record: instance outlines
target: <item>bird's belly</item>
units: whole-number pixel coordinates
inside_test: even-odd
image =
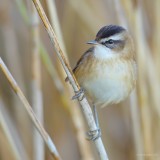
[[[86,91],[87,96],[90,97],[94,104],[109,104],[118,103],[126,98],[130,93],[133,88],[133,82],[131,73],[127,72],[124,70],[110,70],[110,71],[107,69],[97,73],[97,76],[88,76],[88,80],[87,78],[83,83],[82,86]],[[129,74],[126,74],[127,73]]]
[[[84,89],[85,87],[86,92],[88,95],[94,102],[95,103],[107,103],[105,104],[117,103],[126,98],[129,93],[129,89],[128,91],[124,83],[116,80],[98,79],[97,80],[88,82],[84,84]]]

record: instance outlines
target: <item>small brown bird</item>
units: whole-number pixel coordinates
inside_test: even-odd
[[[108,25],[110,26],[105,26],[100,29],[97,34],[95,40],[87,42],[93,46],[84,53],[73,70],[74,73],[80,85],[83,89],[86,95],[91,101],[94,105],[94,112],[95,112],[95,106],[106,106],[112,104],[116,104],[126,99],[131,92],[134,88],[136,83],[136,74],[137,70],[135,58],[135,52],[132,38],[128,32],[123,27],[115,25]],[[97,113],[94,114],[96,119],[97,127],[98,127]],[[92,141],[98,137],[91,137]],[[90,135],[93,136],[91,132]]]

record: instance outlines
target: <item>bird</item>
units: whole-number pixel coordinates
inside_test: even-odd
[[[101,28],[96,35],[95,39],[86,43],[92,45],[81,57],[74,68],[73,72],[80,86],[84,92],[89,100],[93,105],[93,111],[95,119],[97,126],[96,135],[94,131],[89,131],[88,134],[90,140],[96,140],[101,134],[99,127],[98,117],[96,109],[97,105],[102,107],[111,105],[119,103],[127,98],[136,86],[137,74],[137,66],[135,58],[135,49],[132,36],[124,27],[116,25],[108,25]],[[76,94],[73,99],[77,98],[79,94]]]

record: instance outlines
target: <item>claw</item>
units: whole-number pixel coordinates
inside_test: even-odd
[[[94,141],[100,137],[101,137],[101,130],[99,129],[95,129],[97,130],[89,131],[87,133],[87,138],[86,139],[90,141]]]
[[[76,92],[75,93],[75,94],[72,98],[72,100],[77,99],[83,94],[81,93],[84,93],[84,89],[82,88],[80,88],[80,90]],[[82,101],[84,97],[84,94],[81,99],[79,100]]]

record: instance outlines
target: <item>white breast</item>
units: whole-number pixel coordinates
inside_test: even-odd
[[[100,64],[95,67],[95,72],[94,70],[96,76],[95,76],[91,78],[88,75],[88,79],[85,80],[83,84],[84,89],[86,89],[86,92],[95,104],[106,104],[118,103],[123,100],[128,96],[132,89],[134,85],[133,82],[134,81],[132,77],[133,75],[134,74],[127,69],[132,66],[126,66],[129,64],[125,63],[117,62],[118,63],[113,66],[106,65],[102,65]]]
[[[100,60],[115,58],[116,57],[116,53],[114,53],[114,51],[102,45],[96,45],[94,49],[94,56],[98,59],[102,59]]]

